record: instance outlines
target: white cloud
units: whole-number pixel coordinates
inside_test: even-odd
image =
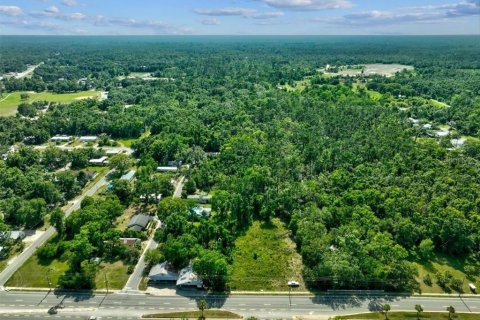
[[[81,13],[76,12],[78,13],[73,13],[68,15],[68,17],[72,19],[73,20],[84,20],[88,17],[87,16]]]
[[[44,12],[50,14],[54,15],[58,13],[59,13],[59,9],[55,6],[50,6],[50,7],[44,10]]]
[[[78,5],[77,1],[75,0],[63,0],[62,3],[63,5],[68,6],[74,6]]]
[[[23,14],[23,12],[21,8],[17,6],[10,6],[0,5],[0,14],[2,14],[12,16],[18,16]]]
[[[268,19],[277,18],[282,16],[285,14],[282,12],[260,12],[254,9],[235,7],[225,7],[227,8],[207,9],[195,9],[194,12],[201,15],[214,16],[238,16],[246,18],[261,19]]]
[[[204,25],[220,25],[221,23],[221,21],[219,19],[215,18],[206,18],[208,19],[204,19],[200,22]]]
[[[259,0],[272,7],[302,11],[310,11],[330,9],[335,9],[348,8],[352,7],[352,3],[347,0]]]

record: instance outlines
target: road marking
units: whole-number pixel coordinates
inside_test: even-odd
[[[140,302],[137,304],[144,305],[147,303],[145,302]]]
[[[163,303],[166,305],[170,305],[172,303],[166,302]]]
[[[264,306],[270,306],[272,304],[264,304]]]
[[[23,302],[23,300],[21,299],[17,299],[14,301],[19,302]]]

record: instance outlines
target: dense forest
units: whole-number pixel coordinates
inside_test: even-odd
[[[0,118],[0,151],[6,152],[13,144],[19,149],[0,161],[0,206],[5,224],[31,226],[54,205],[78,193],[50,178],[49,171],[63,167],[74,155],[56,155],[47,160],[30,146],[44,143],[55,134],[82,135],[105,134],[115,139],[135,139],[133,146],[140,185],[135,188],[167,189],[165,195],[172,194],[167,182],[153,183],[155,167],[178,159],[188,164],[186,193],[201,190],[212,194],[212,216],[200,218],[191,214],[192,202],[167,197],[158,204],[158,216],[165,226],[155,236],[162,245],[150,260],[159,261],[163,257],[179,268],[191,261],[207,286],[218,291],[225,288],[235,240],[256,220],[268,222],[275,217],[280,218],[288,227],[303,259],[305,283],[312,288],[344,288],[414,290],[416,271],[411,261],[429,261],[438,253],[465,257],[465,272],[476,276],[480,271],[480,43],[477,37],[287,37],[221,38],[91,37],[61,38],[1,37],[0,72],[23,71],[28,65],[42,63],[29,79],[4,78],[1,83],[3,95],[16,91],[34,91],[73,92],[90,88],[108,91],[108,100],[81,100],[68,104],[51,104],[46,112],[39,110],[45,106],[19,109],[17,116]],[[332,77],[318,70],[328,64],[339,66],[368,63],[396,63],[414,66],[414,71],[403,71],[392,76]],[[108,232],[108,222],[120,212],[118,199],[109,202],[101,216],[98,233]],[[90,243],[83,259],[102,250],[103,237],[92,239],[85,230],[82,241]],[[125,205],[133,200],[126,190],[113,190]],[[70,218],[65,237],[74,238],[73,223],[83,223]],[[83,185],[77,172],[61,179]],[[153,80],[127,76],[132,73],[149,73]],[[81,268],[81,259],[72,262],[72,268]]]

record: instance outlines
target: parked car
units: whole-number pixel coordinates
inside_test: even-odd
[[[289,280],[291,281],[288,281],[288,286],[291,287],[299,287],[299,282],[293,280]]]
[[[470,290],[474,293],[476,293],[476,286],[472,283],[470,283],[469,286]]]

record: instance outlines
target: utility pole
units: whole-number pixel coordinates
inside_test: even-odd
[[[51,287],[52,285],[51,281],[49,275],[49,274],[52,270],[50,267],[47,271],[46,276],[49,287],[49,293],[52,289]]]
[[[105,272],[104,274],[105,284],[106,285],[107,293],[108,294],[109,293],[108,282],[107,276]]]

